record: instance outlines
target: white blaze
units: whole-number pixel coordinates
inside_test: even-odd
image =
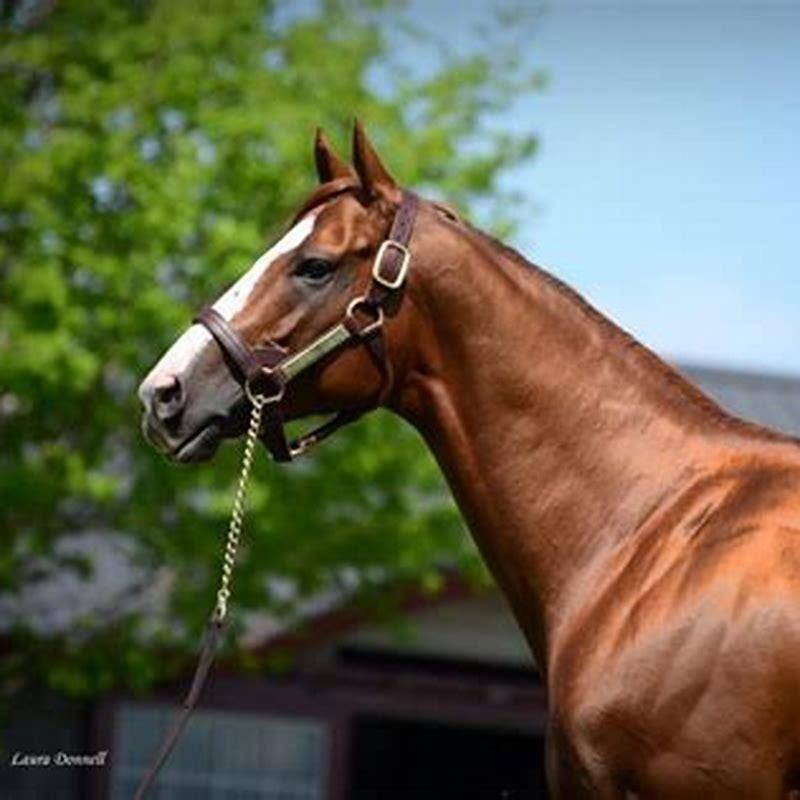
[[[303,218],[280,239],[276,244],[260,257],[244,275],[219,298],[211,306],[229,322],[245,305],[256,284],[269,267],[283,254],[297,247],[310,235],[315,223],[316,213],[312,212]],[[145,380],[145,384],[155,381],[160,377],[165,378],[182,374],[212,339],[211,335],[203,325],[193,324],[178,339],[153,368]]]

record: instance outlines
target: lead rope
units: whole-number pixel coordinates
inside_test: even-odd
[[[247,391],[252,407],[243,453],[239,477],[234,497],[223,556],[219,588],[216,595],[216,602],[208,623],[202,648],[190,688],[172,727],[151,764],[143,776],[133,800],[142,800],[171,754],[186,725],[198,699],[215,656],[228,612],[228,604],[231,594],[231,581],[243,525],[248,484],[253,461],[255,448],[260,432],[263,408],[266,401],[265,396]]]

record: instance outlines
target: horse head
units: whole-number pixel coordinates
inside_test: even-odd
[[[337,413],[347,420],[390,400],[407,363],[414,317],[410,278],[405,280],[410,254],[402,242],[383,248],[408,194],[403,192],[384,166],[358,122],[353,135],[352,167],[337,156],[320,130],[313,149],[320,184],[303,205],[287,233],[265,253],[179,337],[141,383],[139,395],[144,408],[143,429],[148,440],[175,461],[188,462],[209,459],[223,438],[241,435],[246,427],[248,400],[255,394],[270,401],[273,425],[310,415]],[[419,239],[415,205],[403,236]],[[291,455],[284,445],[275,445],[286,461]],[[330,349],[319,346],[322,338]]]

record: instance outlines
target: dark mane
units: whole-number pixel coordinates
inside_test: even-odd
[[[500,253],[502,257],[534,275],[544,285],[565,299],[585,316],[607,333],[609,337],[618,342],[647,368],[659,375],[679,400],[701,410],[720,425],[748,436],[800,445],[800,438],[779,432],[736,416],[724,409],[713,399],[676,369],[667,363],[625,330],[600,312],[572,287],[551,273],[528,260],[515,249],[462,219],[458,223],[468,233]]]

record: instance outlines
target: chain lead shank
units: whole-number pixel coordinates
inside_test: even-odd
[[[224,551],[220,582],[217,594],[213,617],[216,622],[222,624],[227,614],[227,604],[230,597],[230,586],[243,524],[248,483],[254,455],[255,446],[258,440],[265,397],[259,394],[251,395],[252,409],[244,449],[240,473],[234,498]]]
[[[261,394],[247,394],[252,406],[250,420],[246,437],[240,473],[234,498],[232,511],[226,539],[220,583],[215,606],[208,624],[204,641],[191,686],[179,712],[148,769],[143,776],[133,800],[143,800],[178,741],[187,723],[201,692],[218,647],[227,613],[227,605],[230,595],[230,585],[242,529],[248,481],[254,455],[254,450],[260,431],[263,408],[267,399]]]

